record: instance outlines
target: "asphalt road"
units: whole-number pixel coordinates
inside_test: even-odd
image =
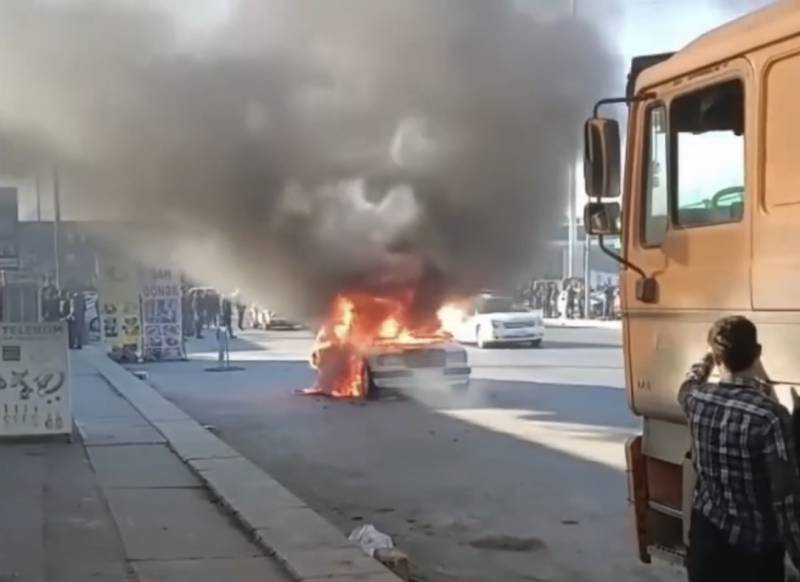
[[[203,423],[213,425],[230,445],[265,469],[345,532],[367,522],[394,537],[395,543],[410,556],[416,580],[433,582],[466,581],[671,581],[683,579],[680,574],[663,566],[643,566],[636,562],[626,501],[623,442],[638,430],[638,421],[629,413],[625,401],[620,332],[596,329],[549,329],[542,349],[468,350],[474,378],[469,394],[389,394],[372,403],[351,403],[301,395],[295,390],[312,385],[314,375],[305,362],[312,342],[310,332],[248,332],[233,342],[232,359],[243,371],[220,373],[204,371],[216,356],[211,340],[192,340],[193,361],[150,365],[151,379],[161,392]]]

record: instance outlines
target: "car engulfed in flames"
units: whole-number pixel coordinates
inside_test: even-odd
[[[444,331],[442,318],[450,316],[452,307],[448,304],[439,309],[437,314],[420,315],[413,312],[414,294],[411,290],[389,295],[377,295],[366,293],[342,293],[334,299],[327,318],[318,332],[310,363],[318,372],[316,384],[305,392],[341,398],[366,398],[381,388],[401,389],[405,388],[434,389],[443,387],[455,389],[467,389],[471,372],[464,348],[452,341],[450,335]]]

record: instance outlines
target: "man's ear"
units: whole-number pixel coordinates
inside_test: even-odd
[[[761,344],[757,344],[756,347],[755,354],[756,352],[756,359],[760,358],[762,354],[762,348]]]

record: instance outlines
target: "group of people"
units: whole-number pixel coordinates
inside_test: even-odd
[[[590,310],[585,307],[586,295],[584,289],[584,282],[582,278],[569,278],[562,281],[554,280],[532,280],[520,293],[522,301],[532,309],[541,310],[546,318],[561,318],[574,319],[586,317],[591,318],[614,319],[616,315],[616,308],[617,288],[610,280],[591,290],[590,297]]]
[[[41,298],[41,317],[43,321],[50,322],[64,321],[67,325],[69,349],[82,349],[84,338],[85,317],[86,313],[85,300],[82,292],[59,289],[54,286],[47,286],[42,289]]]
[[[224,327],[231,338],[235,338],[234,327],[234,311],[237,318],[237,326],[240,331],[244,330],[244,323],[246,311],[246,305],[242,302],[238,292],[228,295],[223,295],[211,288],[192,288],[185,291],[183,299],[183,305],[184,333],[187,337],[193,335],[197,338],[203,338],[203,330],[208,327]]]
[[[530,308],[544,311],[543,312],[545,318],[555,318],[559,316],[558,304],[558,300],[561,290],[560,282],[551,280],[543,280],[538,281],[532,281],[530,287],[527,298],[527,302]]]

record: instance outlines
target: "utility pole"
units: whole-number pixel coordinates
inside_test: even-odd
[[[40,183],[38,173],[35,177],[36,202],[37,210],[37,221],[41,223],[42,217],[41,198]]]
[[[577,217],[577,188],[576,167],[575,163],[576,159],[576,153],[579,149],[579,140],[575,140],[574,146],[569,153],[568,164],[568,194],[569,198],[568,211],[568,234],[567,257],[567,277],[571,278],[575,276],[575,268]],[[570,15],[573,20],[577,20],[578,14],[578,0],[571,0],[571,6]]]
[[[61,288],[60,233],[61,214],[60,201],[60,193],[59,172],[57,164],[53,169],[53,186],[54,208],[53,234],[55,273],[55,279],[56,287],[60,292]]]

